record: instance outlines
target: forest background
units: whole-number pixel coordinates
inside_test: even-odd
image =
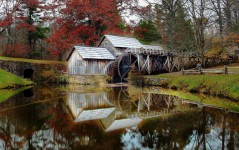
[[[186,51],[196,51],[205,56],[217,57],[235,52],[239,46],[239,4],[238,0],[147,0],[140,0],[148,5],[142,7],[137,0],[43,0],[0,0],[0,55],[2,56],[27,58],[36,59],[64,60],[64,57],[73,45],[97,46],[97,44],[104,34],[111,34],[135,37],[145,44],[149,44],[160,45],[169,50]]]

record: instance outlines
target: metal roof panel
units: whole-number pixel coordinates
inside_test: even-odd
[[[129,48],[140,48],[144,46],[135,38],[132,38],[119,36],[109,35],[105,35],[106,38],[112,43],[114,47]]]
[[[101,59],[112,60],[116,59],[114,57],[106,48],[90,47],[75,46],[74,48],[76,49],[83,59]]]
[[[75,122],[87,121],[100,119],[104,119],[106,118],[111,114],[115,112],[116,108],[106,108],[102,109],[98,109],[90,110],[86,110],[82,111],[76,119]]]

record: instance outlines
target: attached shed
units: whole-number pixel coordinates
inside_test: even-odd
[[[85,47],[80,46],[77,46],[73,47],[67,59],[68,63],[68,74],[71,75],[109,75],[109,73],[113,70],[109,70],[109,67],[114,63],[115,57],[105,48]]]
[[[135,38],[125,37],[121,36],[107,35],[105,35],[100,42],[98,46],[99,47],[103,47],[108,49],[114,56],[118,56],[122,54],[127,48],[141,48],[144,46]]]

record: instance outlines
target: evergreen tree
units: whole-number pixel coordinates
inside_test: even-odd
[[[18,4],[18,15],[19,13],[18,21],[19,23],[18,28],[21,29],[25,29],[27,34],[27,39],[29,48],[28,57],[30,58],[37,57],[33,55],[40,55],[35,52],[39,51],[36,49],[37,42],[46,38],[47,37],[47,33],[49,30],[49,28],[48,27],[44,27],[41,25],[44,19],[41,14],[42,13],[43,13],[45,9],[44,6],[45,1],[43,0],[20,0]]]
[[[156,13],[156,21],[159,29],[162,34],[162,38],[163,44],[167,45],[169,49],[176,50],[184,50],[182,51],[189,50],[193,50],[194,48],[194,44],[193,38],[194,40],[193,34],[192,27],[189,19],[187,19],[186,9],[184,7],[184,3],[180,0],[172,0],[174,1],[163,0],[161,4],[156,5],[155,9]]]
[[[147,44],[151,43],[151,42],[159,40],[161,36],[160,35],[157,29],[154,25],[154,24],[150,19],[149,21],[145,20],[141,20],[135,30],[135,34],[136,36],[142,43]]]
[[[173,38],[175,43],[175,48],[176,50],[187,51],[191,51],[196,49],[195,46],[195,44],[193,30],[191,23],[192,22],[188,19],[187,18],[186,12],[184,8],[180,8],[177,13],[176,15],[176,19],[174,27],[175,32],[174,32],[175,34]]]

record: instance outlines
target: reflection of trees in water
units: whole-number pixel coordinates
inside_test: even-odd
[[[233,126],[228,119],[236,115],[237,114],[230,114],[225,110],[213,109],[207,108],[203,108],[201,113],[200,114],[201,118],[196,131],[195,129],[194,136],[194,143],[193,147],[197,149],[225,149],[228,147],[232,147],[229,149],[234,149],[232,145],[229,143],[234,143],[236,140],[238,144],[238,134],[236,135],[234,131],[235,131],[234,127]],[[238,119],[234,118],[233,122]],[[237,130],[237,134],[238,132],[239,130]],[[237,145],[237,149],[238,147],[239,145]],[[233,139],[236,138],[237,140]],[[232,132],[230,133],[231,130]]]
[[[231,128],[230,129],[228,132],[229,132],[229,137],[228,144],[225,146],[229,149],[237,149],[239,146],[239,118],[238,120],[239,116],[238,114],[230,114],[227,118],[227,124],[228,122],[227,126]]]
[[[156,149],[156,148],[158,141],[158,135],[157,131],[156,131],[151,134],[142,134],[137,128],[135,129],[127,129],[125,133],[121,135],[121,142],[123,145],[122,149],[126,150],[139,149]]]
[[[46,102],[22,108],[0,113],[0,149],[17,149],[21,148],[26,149],[55,149],[113,149],[121,149],[122,145],[125,149],[136,141],[139,147],[134,147],[136,148],[175,149],[214,149],[218,148],[239,149],[239,125],[238,114],[228,113],[222,110],[206,108],[201,109],[192,109],[185,112],[175,113],[175,114],[163,119],[151,119],[144,121],[137,130],[127,130],[122,136],[120,131],[109,134],[105,134],[99,121],[85,122],[76,125],[72,119],[65,104],[64,100],[60,99],[56,99],[55,101]],[[178,105],[181,105],[180,101],[177,101],[173,99],[162,99],[162,96],[156,95],[151,95],[150,111],[162,108],[173,109]],[[139,100],[135,100],[131,105],[132,110],[138,111]],[[117,92],[112,92],[108,94],[111,97],[116,97],[116,101],[118,101],[118,97]],[[120,99],[127,101],[129,98],[127,93],[123,94]],[[130,107],[122,105],[122,109],[127,109]],[[128,142],[123,138],[128,137]],[[143,106],[148,110],[147,105]]]
[[[94,122],[88,122],[80,124],[75,124],[72,119],[67,110],[64,100],[59,99],[53,102],[45,103],[34,105],[20,109],[16,109],[9,111],[0,114],[0,148],[8,150],[24,148],[22,149],[80,149],[84,148],[86,149],[94,147],[100,147],[100,144],[104,144],[112,142],[112,141],[105,139],[108,138],[104,135],[104,131],[100,127],[100,123],[96,121]],[[113,144],[110,146],[114,146]]]
[[[60,91],[55,88],[44,86],[45,87],[40,86],[38,86],[26,90],[19,94],[15,95],[7,100],[0,103],[0,112],[3,111],[17,108],[18,107],[23,107],[27,105],[30,105],[34,103],[39,103],[43,101],[49,101],[57,99],[57,98],[64,97],[65,92],[62,92]]]
[[[206,108],[204,108],[200,111],[195,111],[185,114],[180,114],[172,116],[166,119],[145,121],[143,125],[142,125],[140,129],[140,133],[144,136],[148,135],[154,135],[156,130],[158,134],[157,148],[164,149],[227,149],[225,148],[232,149],[236,149],[239,147],[238,142],[238,136],[239,131],[238,126],[239,121],[235,122],[237,115],[233,114],[228,114],[222,110],[218,110]]]
[[[42,128],[46,128],[45,124],[44,124],[49,117],[46,112],[41,110],[47,110],[49,105],[31,105],[33,106],[22,109],[16,109],[9,111],[0,114],[0,128],[1,128],[0,132],[2,141],[3,141],[2,145],[4,145],[4,149],[12,149],[24,146],[25,143],[28,143],[28,148],[32,147],[33,141],[32,137],[35,131],[41,130]],[[2,138],[3,137],[9,137],[7,138]]]

